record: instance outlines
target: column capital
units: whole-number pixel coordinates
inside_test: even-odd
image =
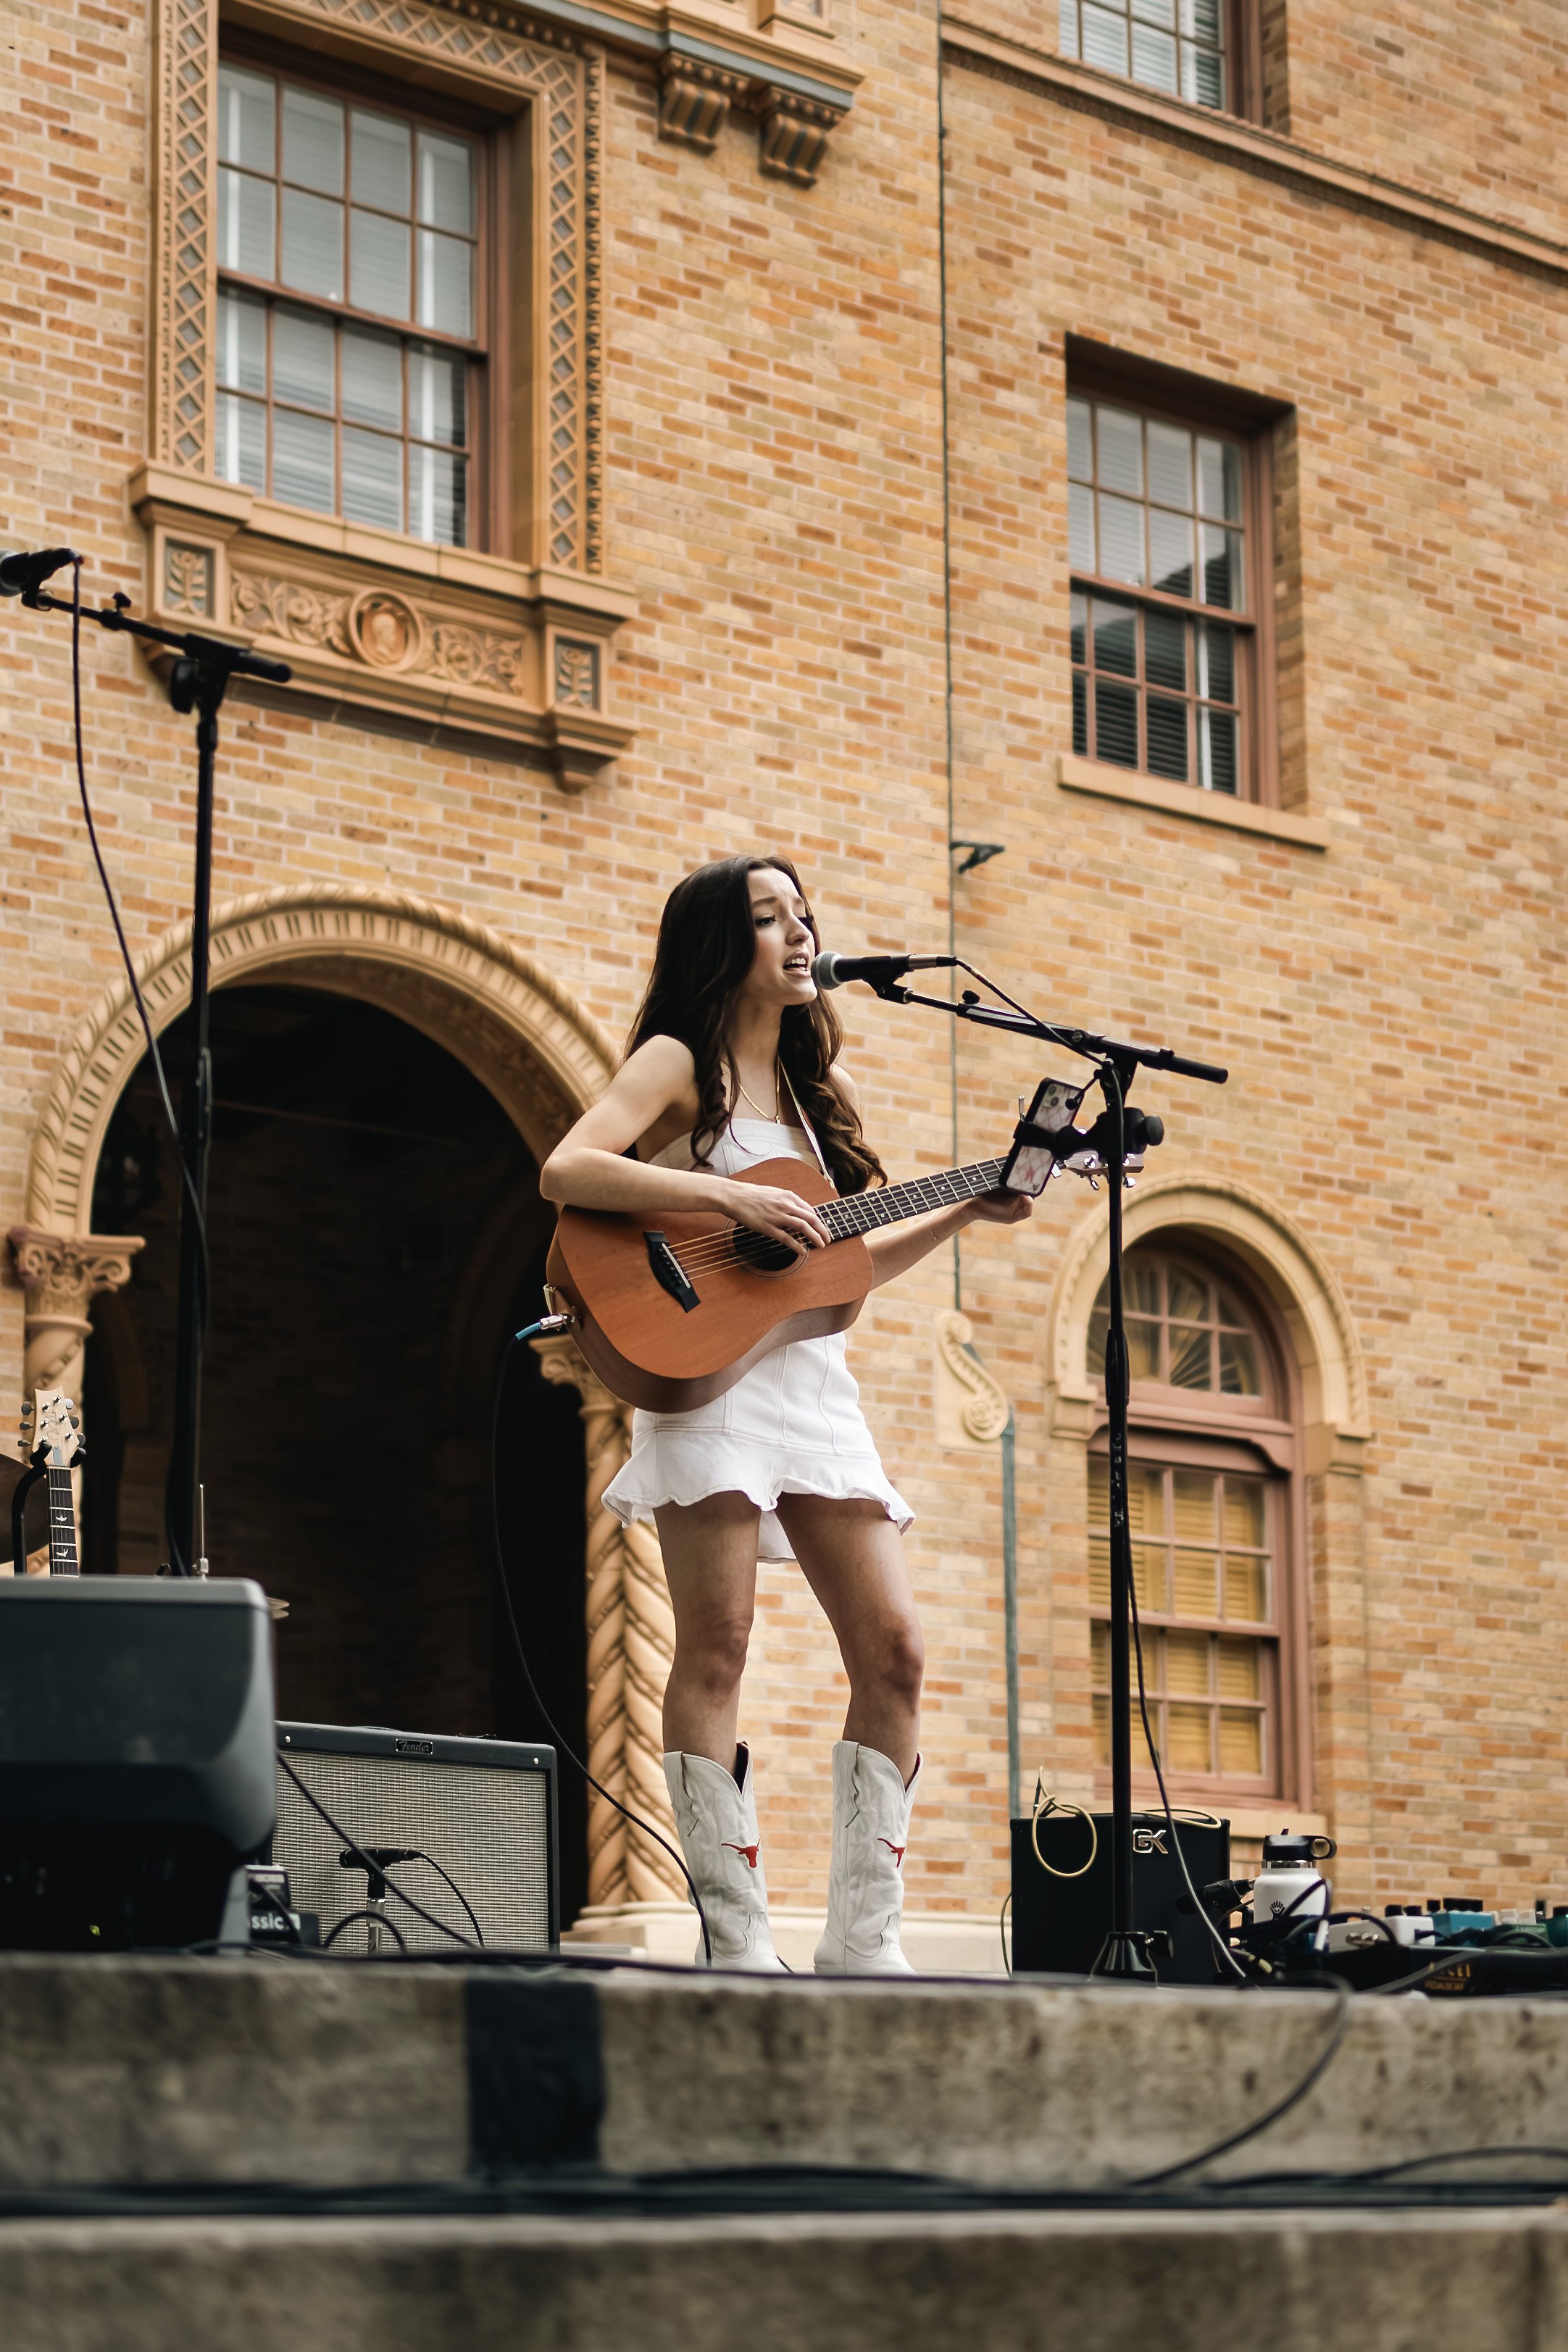
[[[142,1236],[63,1235],[24,1225],[11,1228],[8,1236],[16,1278],[26,1293],[27,1321],[85,1320],[89,1301],[98,1293],[120,1288],[130,1279],[134,1257],[145,1245]]]

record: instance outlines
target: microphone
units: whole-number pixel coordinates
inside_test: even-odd
[[[77,560],[76,551],[67,548],[54,548],[39,551],[18,551],[0,556],[0,596],[16,595],[36,590],[54,573]]]
[[[810,973],[819,991],[828,991],[859,979],[879,989],[899,979],[910,971],[953,967],[959,960],[944,955],[879,954],[857,956],[824,951],[814,957]]]

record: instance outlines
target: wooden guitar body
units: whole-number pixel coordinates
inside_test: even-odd
[[[567,1208],[561,1211],[545,1276],[577,1317],[574,1336],[584,1358],[616,1396],[649,1411],[690,1411],[723,1394],[761,1358],[795,1339],[839,1332],[853,1323],[872,1285],[872,1260],[858,1234],[806,1252],[776,1272],[745,1262],[739,1250],[769,1247],[718,1213],[632,1214]],[[831,1179],[814,1164],[788,1156],[745,1170],[734,1181],[794,1192],[815,1205],[837,1198]],[[696,1296],[678,1297],[667,1282]]]

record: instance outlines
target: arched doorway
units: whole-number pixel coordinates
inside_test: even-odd
[[[380,1008],[460,1064],[504,1111],[536,1163],[606,1081],[616,1057],[605,1032],[533,956],[454,909],[387,888],[313,883],[284,886],[214,908],[212,966],[217,993],[251,984],[309,990]],[[144,1047],[129,987],[118,977],[82,1017],[66,1046],[37,1118],[28,1167],[26,1223],[10,1234],[16,1274],[26,1293],[26,1380],[89,1393],[119,1432],[125,1462],[97,1517],[119,1508],[115,1557],[125,1558],[122,1495],[133,1490],[135,1430],[152,1428],[160,1407],[123,1291],[142,1255],[142,1241],[92,1231],[92,1195],[109,1128]],[[674,1628],[656,1540],[648,1528],[621,1529],[600,1500],[629,1443],[629,1413],[603,1390],[567,1339],[553,1340],[535,1362],[515,1358],[512,1377],[529,1397],[552,1389],[562,1429],[578,1416],[587,1457],[578,1508],[586,1523],[586,1572],[578,1597],[586,1624],[588,1750],[596,1780],[668,1836],[672,1832],[661,1762],[660,1702]],[[664,1849],[595,1795],[588,1806],[588,1904],[602,1918],[682,1899],[679,1872]],[[521,1515],[509,1559],[542,1539],[541,1496],[564,1512],[563,1495],[531,1474],[533,1432],[553,1460],[545,1412],[527,1411],[510,1456],[502,1509]],[[189,923],[167,932],[138,959],[139,983],[155,1032],[169,1031],[190,1002]],[[496,1310],[497,1285],[477,1276],[468,1292],[480,1320]],[[133,1150],[116,1179],[126,1207],[142,1181]],[[89,1328],[105,1338],[98,1370],[83,1370]],[[140,1472],[143,1493],[163,1476],[149,1441]],[[539,1292],[531,1273],[516,1306],[531,1313]],[[547,1623],[529,1633],[531,1653],[552,1643]],[[563,1812],[563,1855],[582,1850]]]
[[[264,980],[220,989],[211,1006],[215,1115],[207,1207],[212,1288],[202,1453],[213,1573],[253,1576],[289,1608],[276,1636],[279,1706],[286,1718],[548,1738],[526,1696],[494,1581],[489,1454],[496,1370],[507,1330],[536,1311],[551,1215],[538,1195],[535,1160],[496,1098],[453,1055],[390,1012],[354,998]],[[139,1231],[145,1243],[132,1286],[95,1303],[85,1402],[89,1432],[82,1536],[89,1573],[151,1572],[163,1554],[162,1489],[170,1436],[180,1181],[148,1065],[140,1065],[119,1097],[99,1160],[92,1206],[95,1231]],[[512,1596],[545,1706],[579,1753],[586,1738],[583,1432],[574,1392],[550,1385],[529,1356],[508,1379],[500,1496]],[[581,1783],[562,1775],[563,1906],[572,1916],[586,1895],[586,1821]],[[172,1082],[182,1084],[189,1054],[188,1013],[166,1029],[162,1048]]]

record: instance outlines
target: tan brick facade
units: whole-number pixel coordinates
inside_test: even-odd
[[[756,843],[799,857],[832,943],[944,945],[952,889],[959,949],[1042,1009],[1228,1063],[1225,1093],[1163,1079],[1142,1089],[1172,1129],[1157,1165],[1300,1331],[1300,1584],[1310,1651],[1311,1782],[1293,1793],[1341,1836],[1346,1895],[1416,1897],[1461,1883],[1517,1904],[1563,1883],[1563,1314],[1561,642],[1568,599],[1562,352],[1568,262],[1561,142],[1568,46],[1551,0],[1394,9],[1265,5],[1266,126],[1255,131],[1056,58],[1055,6],[967,0],[945,51],[955,835],[1005,842],[1007,854],[951,885],[943,718],[942,470],[935,26],[929,11],[837,0],[835,54],[864,76],[810,186],[759,170],[759,130],[736,103],[710,153],[662,138],[654,72],[612,43],[600,116],[604,583],[631,606],[614,645],[615,712],[635,739],[612,771],[569,794],[546,761],[376,730],[321,706],[232,704],[221,744],[216,896],[344,884],[437,901],[525,951],[591,1021],[624,1032],[664,891],[689,864]],[[1061,786],[1069,744],[1065,392],[1069,336],[1273,401],[1279,798],[1327,846]],[[89,590],[142,589],[146,543],[127,486],[150,452],[155,162],[149,20],[119,7],[30,6],[16,16],[3,209],[5,541],[83,547]],[[936,1445],[931,1323],[953,1291],[945,1255],[870,1303],[852,1351],[889,1470],[920,1513],[909,1547],[929,1631],[928,1777],[910,1876],[913,1908],[986,1914],[1005,1892],[1005,1746],[997,1459]],[[962,1302],[1016,1413],[1023,1757],[1072,1795],[1090,1790],[1084,1446],[1094,1424],[1063,1284],[1094,1199],[1063,1186],[1024,1233],[966,1239]],[[39,1116],[68,1042],[117,969],[70,778],[68,632],[6,604],[1,1204],[21,1224]],[[134,948],[162,941],[188,909],[190,734],[131,645],[89,631],[84,646],[89,777]],[[817,1900],[840,1688],[827,1635],[795,1570],[767,1568],[745,1707],[777,1893]],[[938,1019],[841,997],[873,1134],[896,1173],[949,1161],[948,1040]],[[959,1041],[960,1154],[996,1150],[1036,1062],[969,1033]],[[0,1289],[0,1411],[20,1390],[24,1298]]]

